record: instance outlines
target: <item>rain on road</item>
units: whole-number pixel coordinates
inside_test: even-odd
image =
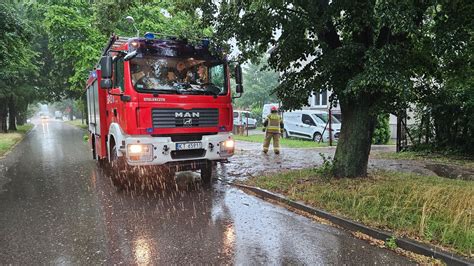
[[[181,264],[199,263],[226,264],[373,264],[409,264],[413,262],[390,251],[371,246],[366,242],[354,238],[347,232],[327,225],[323,225],[247,194],[220,181],[215,182],[211,188],[192,187],[175,191],[157,191],[154,195],[139,193],[119,193],[92,159],[87,145],[82,139],[84,131],[57,121],[39,123],[16,148],[13,152],[0,161],[0,264]],[[306,156],[304,160],[295,160],[293,152],[287,152],[278,157],[272,155],[264,156],[253,149],[255,145],[241,143],[240,149],[228,164],[219,165],[216,172],[219,178],[230,180],[258,173],[274,167],[274,163],[281,168],[299,167],[318,162],[319,158]]]

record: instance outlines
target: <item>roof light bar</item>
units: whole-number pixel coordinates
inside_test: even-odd
[[[149,40],[153,40],[155,37],[154,33],[148,32],[146,33],[145,33],[144,37]]]

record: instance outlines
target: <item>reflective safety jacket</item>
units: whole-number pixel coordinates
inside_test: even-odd
[[[276,114],[269,114],[264,122],[264,127],[265,127],[267,132],[272,133],[280,133],[283,128],[283,122],[280,115]]]

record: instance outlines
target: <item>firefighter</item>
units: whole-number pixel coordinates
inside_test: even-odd
[[[186,67],[186,63],[183,61],[181,61],[176,64],[176,68],[175,75],[177,79],[177,81],[182,83],[187,82],[188,82],[189,77],[187,76],[189,75],[187,70]]]
[[[283,130],[283,122],[281,117],[278,113],[278,110],[276,106],[272,106],[270,115],[268,115],[263,124],[264,126],[264,130],[266,133],[263,148],[263,153],[267,154],[271,140],[273,139],[273,148],[275,154],[280,154],[280,146],[279,144],[280,136]]]

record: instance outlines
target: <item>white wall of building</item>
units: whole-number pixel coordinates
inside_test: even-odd
[[[326,91],[322,92],[318,92],[312,93],[312,94],[308,99],[308,106],[302,108],[304,109],[321,110],[325,110],[327,111],[329,107],[329,98],[332,92],[330,91]],[[390,113],[389,121],[389,125],[392,139],[396,139],[397,127],[397,117],[391,114]],[[340,107],[338,104],[335,106],[333,106],[331,111],[335,114],[340,114]]]

